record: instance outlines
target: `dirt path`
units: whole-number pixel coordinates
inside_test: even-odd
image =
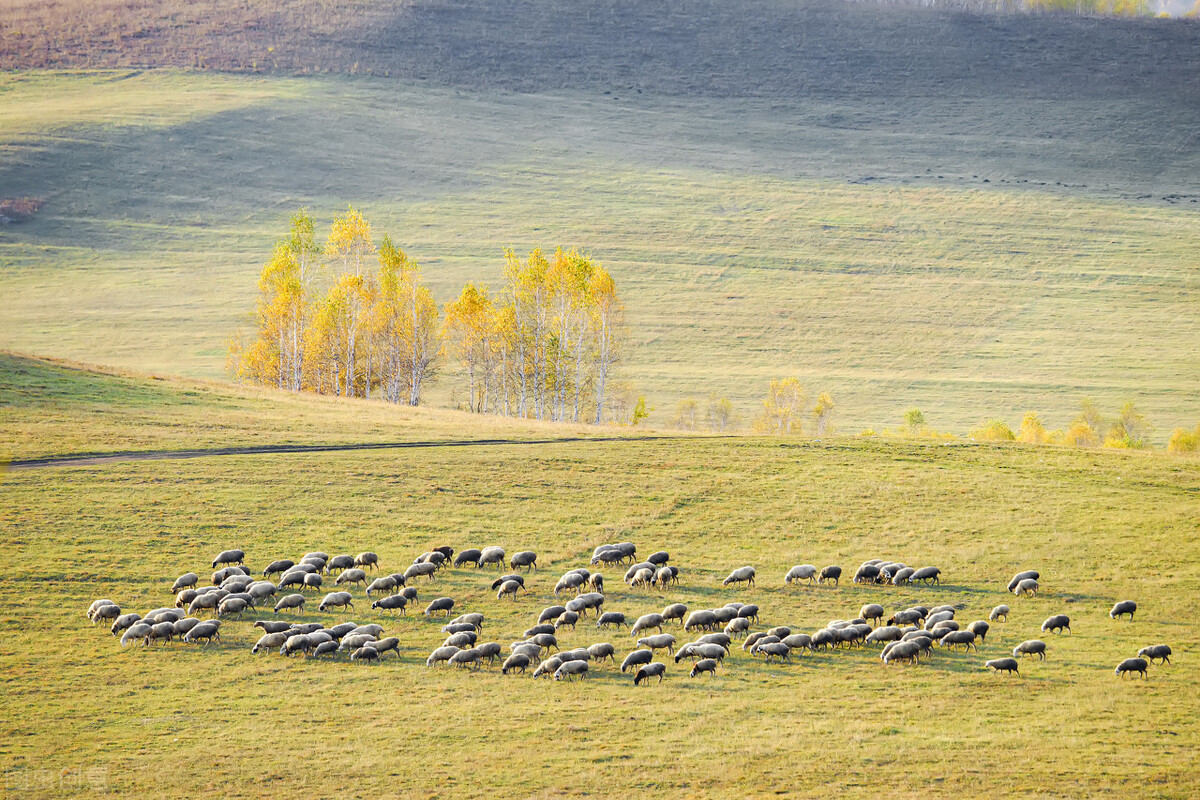
[[[515,445],[535,445],[648,441],[679,438],[667,436],[627,436],[623,437],[572,437],[541,439],[492,439],[359,443],[316,445],[289,444],[180,450],[121,451],[117,452],[72,455],[10,461],[6,469],[17,471],[50,467],[87,466],[129,461],[190,459],[218,456],[261,455],[415,448]]]

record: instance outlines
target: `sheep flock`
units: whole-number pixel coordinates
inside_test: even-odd
[[[246,565],[246,553],[239,549],[223,550],[212,559],[210,576],[187,571],[168,587],[174,603],[142,613],[129,611],[109,599],[95,599],[86,612],[93,625],[105,624],[122,647],[220,644],[223,625],[247,627],[257,636],[250,653],[373,664],[419,649],[402,635],[387,635],[388,622],[412,613],[446,636],[424,659],[427,668],[498,669],[502,674],[578,682],[603,669],[631,676],[635,686],[660,684],[672,670],[691,679],[717,679],[727,658],[741,658],[782,663],[851,649],[878,648],[881,664],[918,666],[935,658],[980,658],[980,668],[1019,677],[1022,663],[1053,659],[1046,639],[1072,634],[1072,619],[1062,612],[1048,616],[1037,633],[1000,657],[982,660],[990,630],[1007,622],[1010,606],[997,605],[982,618],[964,622],[963,605],[933,604],[890,609],[871,601],[814,631],[778,623],[748,595],[715,608],[693,608],[677,601],[637,613],[606,606],[605,579],[594,567],[625,569],[623,581],[629,589],[668,593],[687,577],[664,550],[640,558],[633,542],[596,546],[587,565],[565,571],[553,584],[554,605],[531,609],[527,630],[493,632],[482,612],[463,610],[455,599],[431,591],[446,570],[474,570],[499,602],[528,603],[539,566],[534,550],[509,553],[501,546],[461,549],[443,545],[421,554],[401,570],[386,573],[376,552],[335,555],[318,552],[267,561],[257,576]],[[852,580],[858,586],[941,585],[941,569],[873,558],[856,567]],[[839,586],[842,567],[799,564],[783,572],[783,587]],[[1170,664],[1171,648],[1165,644],[1151,644],[1117,663],[1115,675],[1148,677],[1149,666]],[[1014,574],[1005,589],[1021,602],[1035,602],[1043,575],[1034,569]],[[757,568],[746,564],[732,569],[718,590],[755,591]],[[331,625],[299,619],[315,605],[318,611],[368,616],[370,623],[347,621]],[[1127,599],[1112,606],[1109,625],[1136,615],[1137,603]],[[564,639],[613,638],[570,647]],[[482,572],[493,567],[499,574],[493,579]]]

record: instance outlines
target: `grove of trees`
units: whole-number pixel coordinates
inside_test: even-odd
[[[503,288],[493,294],[487,286],[468,282],[456,300],[446,304],[444,318],[416,263],[385,235],[377,247],[369,221],[352,207],[334,221],[323,246],[316,241],[314,219],[303,209],[292,217],[288,235],[278,243],[260,275],[253,337],[235,336],[230,347],[230,369],[244,381],[286,389],[350,397],[381,397],[392,403],[418,405],[427,382],[435,376],[441,357],[451,358],[463,368],[470,411],[556,420],[600,422],[605,420],[609,388],[624,342],[623,308],[612,275],[585,254],[559,249],[549,259],[536,249],[524,259],[506,250]]]

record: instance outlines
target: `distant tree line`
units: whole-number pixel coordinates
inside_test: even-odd
[[[1001,419],[992,419],[969,432],[969,438],[978,441],[1001,442],[1013,441],[1039,445],[1055,445],[1081,448],[1150,449],[1153,426],[1132,400],[1125,402],[1114,417],[1108,419],[1093,401],[1084,399],[1070,425],[1064,429],[1047,430],[1039,415],[1032,411],[1024,414],[1021,424],[1016,432]],[[873,430],[863,431],[862,436],[896,436],[951,439],[956,438],[953,434],[937,431],[928,426],[923,411],[913,408],[904,413],[904,424],[901,428],[877,433]],[[1200,452],[1200,423],[1193,432],[1181,427],[1174,430],[1168,444],[1168,451],[1174,453]]]
[[[594,423],[638,411],[610,401],[609,388],[622,352],[625,333],[623,307],[611,274],[583,253],[559,249],[549,259],[536,249],[525,260],[506,250],[505,286],[493,296],[487,286],[468,283],[456,300],[446,304],[444,318],[416,263],[386,236],[376,247],[371,226],[361,213],[351,208],[335,220],[323,246],[317,243],[313,218],[303,209],[292,218],[289,235],[278,243],[260,275],[253,336],[235,335],[230,346],[230,369],[243,381],[285,389],[351,397],[381,397],[390,402],[418,406],[426,383],[436,375],[441,359],[447,355],[462,367],[470,412]]]
[[[1054,12],[1104,16],[1150,16],[1152,12],[1148,0],[859,0],[865,2],[881,5],[892,5],[964,11],[1009,13],[1028,12]]]

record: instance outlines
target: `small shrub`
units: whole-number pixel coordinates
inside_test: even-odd
[[[993,442],[1008,441],[1013,441],[1017,438],[1012,430],[1001,420],[991,420],[983,426],[975,430],[970,433],[971,438],[980,441],[989,441]]]

